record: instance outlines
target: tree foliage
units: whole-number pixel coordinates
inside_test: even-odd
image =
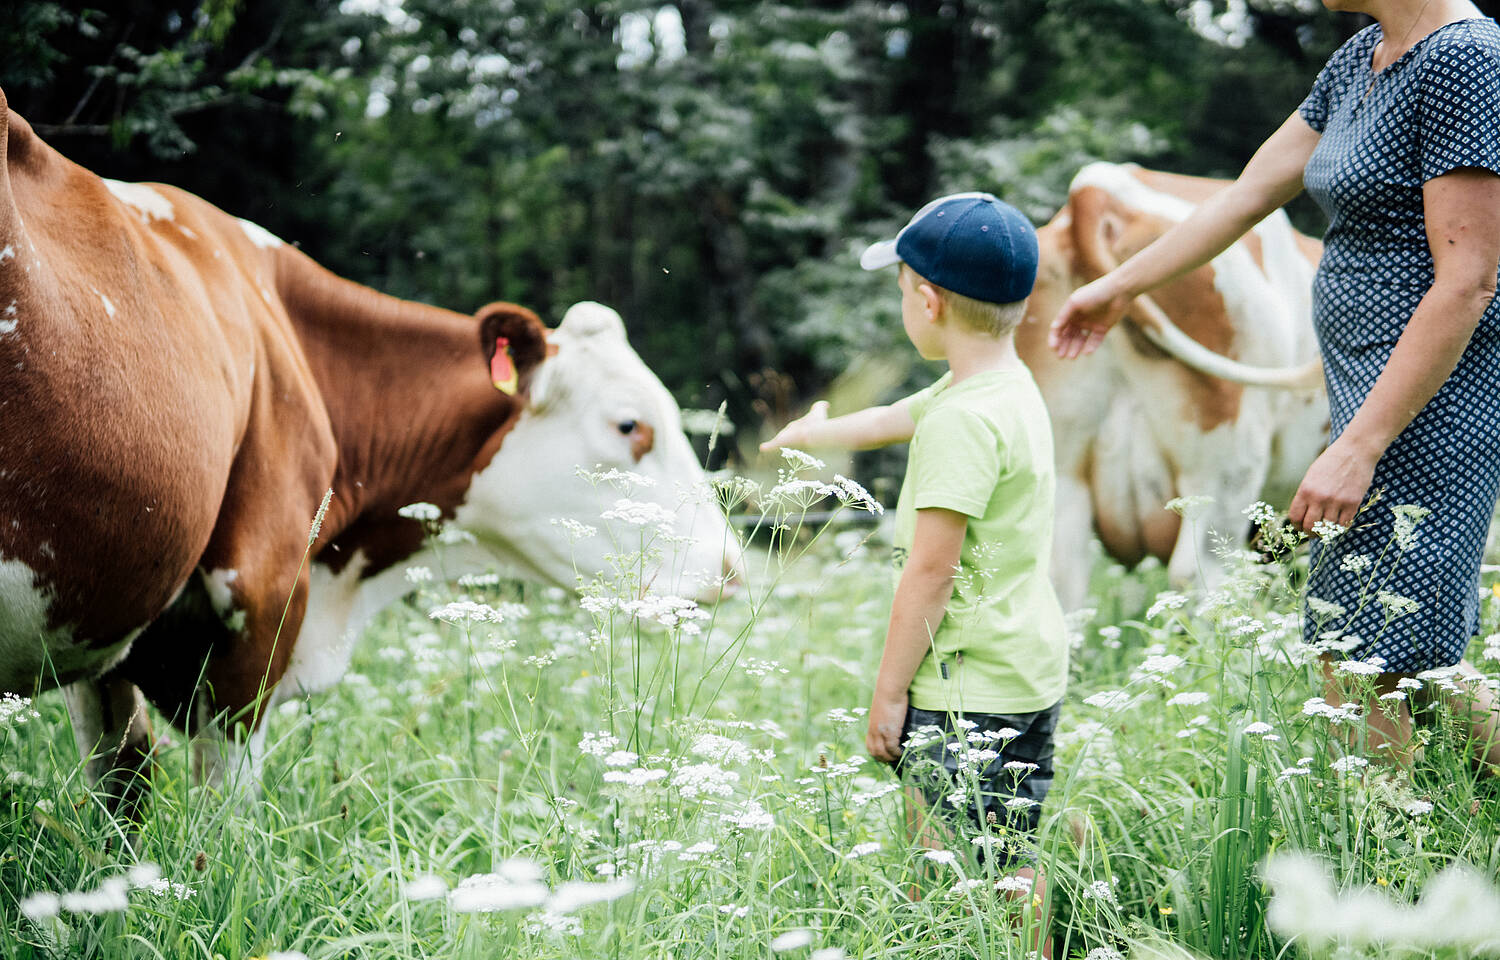
[[[1073,172],[1088,159],[1139,160],[1185,172],[1230,176],[1298,102],[1329,52],[1363,23],[1305,0],[831,0],[795,4],[750,0],[599,0],[131,0],[106,10],[81,3],[17,0],[0,27],[0,82],[11,102],[58,150],[104,175],[177,183],[300,244],[332,269],[380,289],[465,310],[497,297],[525,303],[555,319],[571,301],[597,298],[620,308],[641,351],[686,402],[712,406],[727,397],[741,420],[780,415],[862,357],[900,345],[889,278],[860,273],[856,253],[934,195],[955,189],[991,189],[1042,221],[1059,205]],[[1318,229],[1316,213],[1297,210],[1304,225]]]

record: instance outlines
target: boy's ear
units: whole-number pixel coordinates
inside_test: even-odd
[[[920,282],[917,287],[917,292],[923,301],[924,316],[931,322],[939,322],[942,317],[944,303],[941,295],[934,286],[926,282]]]

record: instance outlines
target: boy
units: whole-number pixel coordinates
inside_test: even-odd
[[[1030,844],[1052,776],[1052,736],[1067,678],[1067,648],[1062,612],[1048,576],[1054,505],[1054,465],[1050,423],[1038,389],[1015,349],[1013,338],[1035,279],[1039,245],[1025,216],[987,193],[968,193],[939,198],[921,209],[895,239],[870,246],[860,260],[868,271],[898,265],[904,331],[923,358],[947,361],[950,371],[930,387],[895,403],[829,419],[822,401],[761,448],[835,446],[859,449],[912,441],[896,514],[895,555],[900,574],[869,717],[867,745],[873,758],[897,765],[915,805],[940,814],[998,864],[1037,884]],[[936,846],[937,836],[918,810],[912,824],[924,844]],[[943,736],[920,746],[922,728],[936,728]]]

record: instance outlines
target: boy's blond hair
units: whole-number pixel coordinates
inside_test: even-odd
[[[999,304],[978,300],[953,292],[927,279],[903,262],[899,270],[910,272],[913,283],[925,283],[935,289],[944,305],[944,312],[963,327],[999,339],[1009,335],[1018,327],[1025,314],[1027,300],[1004,304]]]

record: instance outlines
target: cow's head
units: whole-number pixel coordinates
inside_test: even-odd
[[[717,505],[691,445],[682,432],[679,409],[671,395],[630,346],[619,314],[604,305],[588,302],[573,306],[548,337],[547,356],[529,380],[526,408],[489,465],[476,477],[457,521],[515,565],[555,583],[573,587],[578,576],[611,575],[614,557],[637,550],[644,530],[623,519],[604,519],[621,498],[653,504],[670,517],[671,536],[656,536],[656,526],[644,528],[662,554],[661,562],[643,576],[649,591],[716,600],[723,577],[739,569],[741,546]],[[579,473],[614,470],[638,475],[644,482],[590,480]],[[590,536],[562,520],[574,521],[598,531]],[[486,357],[498,381],[506,371],[494,369],[491,350]]]

